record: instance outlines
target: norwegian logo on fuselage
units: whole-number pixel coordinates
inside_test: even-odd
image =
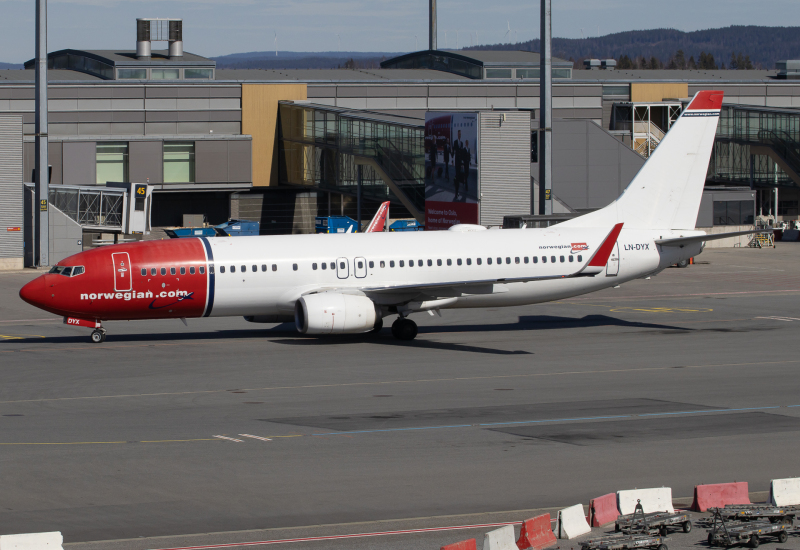
[[[571,254],[574,254],[582,252],[588,251],[589,247],[587,243],[583,242],[585,243],[571,243]]]

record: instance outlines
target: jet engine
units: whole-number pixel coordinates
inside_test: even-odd
[[[361,295],[344,294],[336,292],[324,292],[302,296],[295,304],[295,322],[297,330],[304,334],[351,334],[368,332],[374,328],[381,318],[375,304],[368,297]]]

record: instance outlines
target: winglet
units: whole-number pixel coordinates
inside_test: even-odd
[[[364,233],[374,232],[380,232],[384,231],[385,223],[387,219],[390,202],[386,201],[387,202],[383,202],[370,223]]]
[[[614,227],[588,263],[587,267],[603,267],[606,265],[615,245],[624,223],[617,223]]]

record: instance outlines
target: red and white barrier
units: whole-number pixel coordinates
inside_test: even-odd
[[[483,550],[518,550],[516,545],[514,529],[513,525],[508,525],[487,533],[484,536]]]
[[[704,513],[710,507],[723,507],[728,504],[750,504],[749,491],[747,482],[730,483],[699,485],[695,486],[694,493],[694,500],[690,510]]]
[[[560,539],[571,539],[590,532],[591,528],[588,523],[581,503],[558,511],[556,530],[555,529],[556,536]]]
[[[770,502],[777,506],[787,506],[800,504],[800,478],[786,478],[784,479],[776,479],[771,481],[770,492]]]
[[[590,500],[589,522],[592,527],[598,527],[616,521],[619,515],[619,511],[617,503],[617,495],[614,493],[610,493],[597,498]]]
[[[0,536],[0,550],[63,550],[63,538],[61,532],[46,532],[44,533],[18,534],[14,535],[4,535]]]
[[[476,539],[467,540],[444,546],[441,547],[440,550],[477,550]]]
[[[519,550],[528,550],[526,549],[540,550],[556,543],[557,540],[551,528],[550,514],[548,513],[527,520],[522,523],[520,535],[516,545]]]
[[[634,513],[637,502],[641,501],[642,506],[645,513],[658,512],[665,512],[674,513],[672,501],[672,492],[671,488],[662,487],[658,488],[627,490],[617,492],[617,498],[618,508],[621,514],[625,515]]]

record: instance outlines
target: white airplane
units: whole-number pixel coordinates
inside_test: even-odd
[[[449,231],[396,233],[366,232],[321,239],[318,235],[194,238],[121,244],[89,250],[63,260],[48,273],[23,286],[19,295],[31,304],[64,317],[65,323],[92,328],[92,342],[105,340],[104,320],[239,316],[254,322],[293,322],[302,334],[347,334],[380,331],[385,317],[396,316],[391,332],[400,340],[413,340],[418,330],[409,315],[452,308],[477,308],[534,304],[577,296],[655,274],[669,266],[700,254],[706,241],[750,232],[709,235],[694,229],[724,92],[700,91],[622,195],[606,208],[548,228],[486,231],[480,226],[453,226]]]

